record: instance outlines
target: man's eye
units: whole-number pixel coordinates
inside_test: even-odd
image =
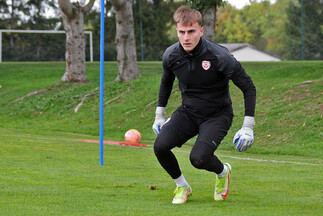
[[[195,30],[192,30],[188,31],[189,34],[191,34],[195,32]]]

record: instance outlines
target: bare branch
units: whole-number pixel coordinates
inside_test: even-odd
[[[38,95],[44,93],[50,89],[55,87],[59,85],[61,82],[59,82],[54,85],[50,87],[37,91],[36,91],[29,93],[26,95],[13,101],[14,102],[18,102],[23,100],[28,97],[35,96],[33,95]]]
[[[122,6],[122,5],[126,3],[126,0],[111,0],[112,3],[116,10],[119,10]]]
[[[80,107],[82,104],[83,106],[83,104],[87,97],[94,95],[99,94],[99,92],[94,92],[96,93],[87,94],[82,98],[80,103],[77,105],[74,111],[76,113]]]
[[[44,90],[36,91],[29,93],[26,95],[13,101],[14,102],[18,102],[23,100],[28,97],[31,97],[32,96],[41,94],[47,91],[49,89],[42,89]]]
[[[150,106],[158,101],[158,99],[156,99],[152,101],[146,105],[146,107]]]
[[[129,114],[129,113],[137,111],[137,109],[133,109],[131,110],[126,112],[125,114]]]
[[[126,92],[124,92],[116,97],[106,102],[104,105],[108,104],[117,99],[121,97],[126,93],[129,92],[131,87],[128,87]]]
[[[87,5],[83,7],[83,13],[85,14],[89,12],[93,6],[95,2],[95,0],[90,0],[88,4]]]
[[[71,17],[73,16],[73,6],[71,2],[69,1],[71,0],[58,0],[59,7],[60,9],[66,16]]]

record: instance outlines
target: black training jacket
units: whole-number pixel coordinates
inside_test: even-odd
[[[201,38],[198,44],[193,51],[187,53],[183,48],[179,42],[176,43],[167,48],[163,56],[163,73],[160,86],[159,95],[158,106],[166,107],[169,98],[171,93],[175,77],[177,77],[182,98],[182,105],[198,115],[207,116],[214,114],[223,108],[231,105],[231,100],[229,92],[229,80],[232,80],[235,85],[243,92],[245,103],[245,116],[254,116],[256,96],[256,89],[251,79],[246,73],[239,62],[232,56],[226,48],[220,45]]]

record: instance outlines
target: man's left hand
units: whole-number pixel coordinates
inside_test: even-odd
[[[235,145],[235,147],[233,147],[239,151],[244,151],[250,148],[254,142],[254,136],[253,127],[255,123],[254,117],[247,116],[244,118],[244,122],[242,127],[235,135],[233,139],[233,142]]]
[[[235,147],[233,147],[239,151],[244,151],[250,148],[254,141],[254,133],[252,129],[248,128],[241,128],[235,135],[233,141],[235,145]]]

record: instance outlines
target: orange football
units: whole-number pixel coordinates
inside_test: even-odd
[[[125,141],[131,143],[139,143],[141,139],[141,135],[139,131],[135,129],[132,129],[128,130],[125,134]]]

